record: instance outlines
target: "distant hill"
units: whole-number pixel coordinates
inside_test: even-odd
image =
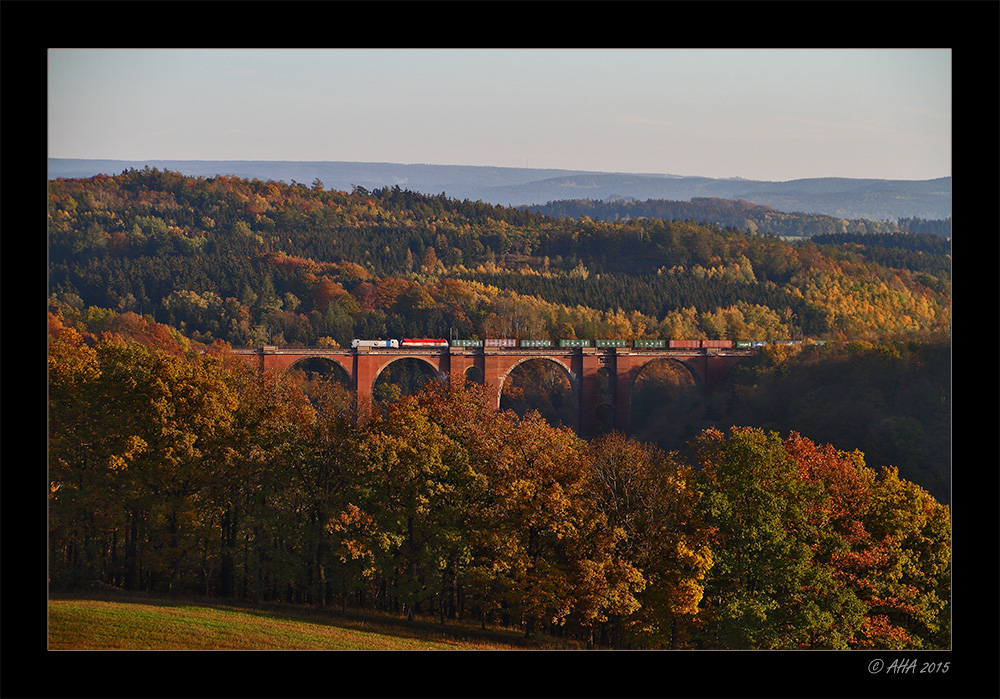
[[[586,216],[594,220],[621,221],[643,218],[657,218],[667,220],[685,220],[787,237],[806,237],[845,234],[865,234],[928,233],[944,237],[951,238],[951,219],[929,221],[916,218],[902,218],[897,221],[850,219],[824,214],[783,212],[769,206],[731,199],[693,197],[688,201],[652,200],[640,201],[616,197],[608,200],[578,199],[566,199],[525,207],[530,211],[560,218],[579,218]]]
[[[903,218],[944,219],[951,216],[951,177],[920,181],[835,178],[815,178],[776,182],[669,175],[629,174],[547,169],[348,162],[142,160],[90,160],[49,158],[49,178],[85,178],[100,174],[115,175],[129,169],[160,168],[196,177],[226,175],[252,179],[299,182],[309,185],[318,178],[326,188],[350,192],[355,185],[369,189],[397,186],[425,194],[444,194],[457,199],[477,200],[505,206],[538,205],[569,199],[655,199],[685,201],[696,198],[740,199],[781,211],[823,214],[847,219],[892,220]]]

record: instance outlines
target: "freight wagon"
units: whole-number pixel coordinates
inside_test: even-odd
[[[595,341],[595,346],[598,348],[627,347],[626,341],[622,339],[599,339]]]
[[[520,340],[520,347],[525,348],[544,348],[553,346],[551,340],[532,339]]]
[[[559,339],[559,346],[562,348],[566,348],[591,347],[591,341],[586,339],[577,339]]]

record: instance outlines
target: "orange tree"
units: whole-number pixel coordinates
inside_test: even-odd
[[[714,564],[706,578],[705,600],[695,636],[701,646],[732,648],[941,648],[949,646],[950,586],[950,520],[948,510],[917,485],[901,480],[894,468],[887,467],[879,474],[865,466],[861,452],[841,452],[830,446],[818,446],[795,432],[783,441],[777,433],[750,428],[734,428],[726,435],[712,428],[699,436],[700,485],[705,494],[700,507],[713,539]]]

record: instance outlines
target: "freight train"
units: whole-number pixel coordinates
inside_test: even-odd
[[[373,340],[354,339],[351,344],[352,348],[366,347],[367,348],[389,348],[412,347],[449,347],[448,341],[443,339],[410,339]]]
[[[638,339],[630,343],[622,339],[560,339],[555,344],[552,340],[534,339],[495,338],[481,339],[411,339],[372,340],[354,339],[351,344],[352,348],[365,347],[371,348],[442,347],[485,348],[510,348],[537,349],[557,346],[561,348],[584,348],[595,347],[600,349],[624,347],[639,349],[756,349],[769,345],[768,341],[732,340],[683,340]],[[800,345],[802,340],[778,340],[771,343],[782,345]],[[813,341],[818,345],[823,345],[826,341]]]

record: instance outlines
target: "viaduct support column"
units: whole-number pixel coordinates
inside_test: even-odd
[[[472,364],[472,358],[466,354],[465,348],[453,347],[449,349],[448,364],[449,384],[453,386],[459,386],[464,385],[466,377],[466,371]]]
[[[353,360],[353,376],[356,392],[356,401],[359,417],[363,418],[368,415],[372,404],[372,394],[375,378],[375,363],[366,348],[358,348]]]
[[[500,410],[501,390],[501,381],[503,376],[503,372],[500,362],[500,357],[496,349],[484,348],[482,358],[483,383],[488,395],[490,395],[497,410]]]
[[[614,389],[615,401],[614,424],[615,430],[625,435],[631,434],[631,399],[632,377],[632,358],[627,348],[617,348],[615,360],[615,371],[616,383]]]
[[[600,366],[599,357],[595,348],[581,348],[580,353],[579,385],[580,389],[577,433],[584,437],[590,437],[594,435],[596,430],[597,385],[597,372]]]

